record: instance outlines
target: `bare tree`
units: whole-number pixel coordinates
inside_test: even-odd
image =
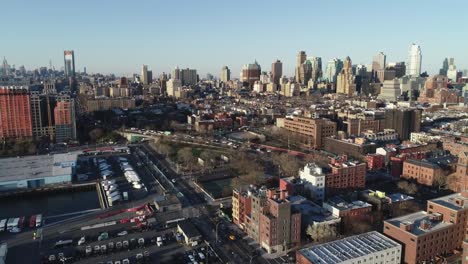
[[[192,149],[188,147],[184,147],[177,152],[177,157],[178,161],[182,163],[185,167],[191,167],[193,164],[195,160],[195,158],[193,155]]]
[[[397,183],[397,187],[402,191],[408,194],[412,195],[416,193],[417,193],[418,189],[417,185],[413,183],[409,183],[406,181],[402,180]]]
[[[299,160],[295,157],[287,154],[286,153],[282,153],[280,154],[274,154],[272,158],[273,163],[278,167],[280,174],[280,175],[284,175],[289,177],[292,176],[297,176],[300,168],[300,164]]]

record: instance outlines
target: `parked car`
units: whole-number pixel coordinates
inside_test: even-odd
[[[163,242],[161,236],[158,236],[157,239],[156,243],[158,247],[162,246],[163,244]]]
[[[124,230],[124,231],[118,233],[117,236],[124,236],[128,234],[128,231]]]
[[[78,246],[83,245],[86,241],[85,236],[84,236],[80,238],[77,243]]]
[[[92,247],[90,246],[86,246],[85,250],[85,254],[88,255],[90,255],[92,252]]]
[[[98,238],[98,242],[99,241],[107,240],[109,238],[109,234],[106,232],[102,233],[101,233]]]

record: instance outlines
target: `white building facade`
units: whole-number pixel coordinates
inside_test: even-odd
[[[321,167],[314,163],[308,163],[303,169],[299,171],[299,177],[305,184],[305,188],[309,190],[313,199],[323,201],[325,194],[325,175]]]

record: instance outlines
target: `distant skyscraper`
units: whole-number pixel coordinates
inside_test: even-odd
[[[309,80],[311,79],[312,73],[312,63],[310,60],[306,60],[303,64],[300,65],[299,74],[300,77],[298,83],[300,83],[302,85],[307,85]]]
[[[419,77],[421,73],[422,57],[421,50],[420,46],[413,43],[410,47],[408,57],[407,73],[405,74],[412,76]]]
[[[272,63],[271,70],[271,81],[276,84],[279,84],[279,81],[282,76],[282,63],[280,60],[276,60],[276,61]]]
[[[2,67],[2,74],[4,77],[8,76],[10,71],[10,67],[5,57],[3,58]]]
[[[373,57],[372,66],[372,70],[376,72],[380,70],[384,70],[386,66],[386,56],[383,52],[379,52],[378,54]]]
[[[343,67],[340,72],[340,73],[337,78],[336,92],[341,94],[345,94],[350,96],[355,94],[356,90],[356,86],[354,83],[354,78],[352,70],[352,63],[350,57],[346,57],[345,61],[344,62]]]
[[[183,86],[193,85],[197,84],[198,80],[197,72],[195,69],[191,69],[188,68],[180,70],[180,75],[179,77],[181,81]]]
[[[229,68],[227,66],[223,66],[221,70],[220,76],[220,80],[225,83],[229,81],[230,81],[230,77],[231,73]]]
[[[336,83],[336,79],[338,74],[341,70],[343,66],[343,62],[340,59],[334,58],[328,62],[327,67],[325,73],[324,79],[325,79],[329,82],[337,84]]]
[[[448,67],[447,74],[448,79],[452,81],[453,82],[457,82],[457,76],[458,72],[455,64],[454,63],[454,58],[450,58],[448,63],[449,63]]]
[[[65,50],[64,53],[64,66],[65,76],[68,78],[73,77],[74,79],[75,75],[75,64],[74,51],[72,50]]]
[[[306,61],[306,52],[304,51],[299,51],[298,55],[297,56],[296,68],[295,73],[295,78],[296,82],[301,83],[303,80],[303,76],[301,76],[300,71],[301,73],[301,68],[302,64]]]
[[[255,62],[251,64],[247,64],[243,65],[242,70],[242,79],[241,79],[244,84],[251,88],[253,88],[255,81],[259,81],[260,79],[261,72],[261,68],[259,64],[258,64],[256,60]]]
[[[322,69],[322,62],[321,57],[312,57],[308,60],[310,61],[312,66],[312,70],[311,79],[315,82],[317,82],[318,79],[322,77],[323,74]]]
[[[172,79],[180,80],[180,70],[178,66],[176,66],[176,67],[173,71],[171,76],[171,80]]]
[[[440,69],[439,74],[442,75],[447,76],[447,72],[449,67],[449,63],[447,58],[445,58],[443,62],[442,68]]]
[[[151,83],[152,81],[152,71],[149,71],[147,65],[143,65],[142,68],[141,78],[140,81],[145,85],[147,85]]]

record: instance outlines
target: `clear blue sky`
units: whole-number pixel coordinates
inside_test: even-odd
[[[437,73],[444,57],[454,57],[458,69],[468,68],[468,48],[466,0],[308,0],[235,0],[230,1],[220,0],[92,0],[69,1],[57,0],[1,0],[2,31],[0,41],[0,56],[5,56],[10,64],[24,65],[28,68],[48,66],[50,59],[56,68],[63,67],[63,49],[75,49],[76,67],[80,72],[86,65],[88,72],[97,72],[122,74],[139,73],[142,64],[148,64],[154,75],[171,71],[175,66],[196,68],[203,77],[208,72],[218,76],[221,66],[228,65],[236,78],[243,64],[257,60],[265,71],[270,71],[271,63],[277,58],[282,60],[285,74],[293,75],[296,55],[299,50],[305,50],[308,56],[321,56],[325,65],[329,58],[350,56],[354,63],[370,64],[373,54],[382,51],[387,54],[387,61],[406,61],[408,47],[414,42],[421,45],[423,56],[423,69],[431,73]]]

